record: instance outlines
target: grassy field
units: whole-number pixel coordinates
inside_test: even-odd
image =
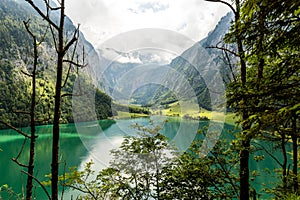
[[[206,118],[210,120],[223,121],[230,124],[235,124],[235,123],[238,119],[236,118],[234,113],[227,113],[225,114],[221,112],[213,112],[202,108],[196,107],[189,107],[189,102],[184,102],[181,106],[179,102],[176,102],[166,105],[159,109],[151,110],[152,114],[163,115],[168,116],[172,116],[185,117],[197,119],[200,118]],[[184,103],[186,104],[185,106]]]
[[[135,113],[131,113],[122,111],[118,111],[118,115],[113,117],[115,119],[121,119],[134,118],[145,117],[149,117],[149,115],[145,114]]]
[[[150,111],[151,115],[160,115],[167,116],[180,117],[192,119],[206,119],[218,121],[224,121],[227,123],[231,124],[235,124],[235,123],[238,119],[236,118],[234,113],[227,113],[225,114],[221,112],[214,112],[201,108],[197,106],[190,106],[193,105],[189,102],[183,102],[180,104],[179,102],[175,102],[170,104],[160,106],[155,108],[150,108]],[[123,111],[118,111],[118,115],[113,117],[116,119],[135,118],[142,117],[146,117],[150,116],[148,114],[138,113],[131,113]],[[133,106],[138,110],[138,106]]]

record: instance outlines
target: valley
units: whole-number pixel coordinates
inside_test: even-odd
[[[88,200],[111,199],[143,200],[180,199],[229,199],[254,200],[259,199],[290,200],[299,199],[300,190],[299,163],[300,121],[300,61],[299,57],[300,3],[296,1],[210,1],[184,3],[179,1],[154,2],[147,0],[121,3],[116,0],[94,0],[83,3],[76,0],[71,2],[46,0],[0,0],[0,199],[26,200],[39,199],[84,199]],[[230,12],[218,19],[221,11],[214,11],[207,4],[224,4]],[[205,37],[189,37],[203,34],[201,29],[210,30]],[[76,15],[72,9],[74,3],[80,10]],[[162,17],[172,9],[176,11],[166,16]],[[142,22],[146,15],[151,21]],[[84,21],[83,25],[75,24],[80,20]]]

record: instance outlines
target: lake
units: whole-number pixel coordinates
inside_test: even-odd
[[[136,118],[138,119],[105,120],[94,122],[75,124],[67,124],[61,125],[60,154],[61,166],[61,173],[66,165],[66,169],[75,166],[82,170],[84,163],[93,160],[95,163],[95,169],[101,169],[106,166],[111,158],[109,152],[120,145],[125,135],[135,135],[137,130],[131,126],[137,124],[149,126],[149,118]],[[11,158],[16,157],[19,153],[21,147],[24,142],[24,138],[13,131],[9,130],[0,130],[0,148],[3,150],[0,153],[1,164],[0,162],[0,185],[7,184],[16,192],[21,194],[24,190],[26,182],[26,175],[21,172],[22,168],[12,161]],[[197,130],[206,127],[210,127],[211,122],[205,121],[200,122],[191,120],[184,120],[180,118],[169,118],[158,116],[150,118],[158,125],[162,126],[161,133],[168,137],[169,140],[177,146],[180,151],[185,151],[197,135]],[[52,125],[37,126],[37,133],[39,136],[36,143],[35,176],[41,181],[46,180],[45,175],[50,173],[51,160],[52,130]],[[265,160],[258,162],[251,160],[250,163],[252,170],[257,170],[263,174],[254,180],[253,185],[259,190],[262,183],[270,182],[276,180],[269,175],[263,173],[265,168],[272,170],[278,166],[274,161],[265,154]],[[221,130],[219,135],[212,135],[215,137],[220,137],[230,138],[230,133],[236,131],[233,125],[219,123],[218,127],[212,130]],[[42,199],[47,199],[40,187],[36,184],[36,194]],[[18,160],[26,163],[29,155],[23,153]],[[28,145],[29,141],[25,141],[24,152],[28,152]],[[70,197],[70,192],[66,190],[66,195]],[[23,128],[24,131],[29,131],[29,129]],[[280,156],[279,152],[274,153]]]

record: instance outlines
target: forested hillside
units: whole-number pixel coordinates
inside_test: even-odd
[[[50,29],[46,27],[46,22],[41,20],[32,9],[32,8],[21,1],[1,0],[0,5],[0,86],[0,115],[3,120],[16,126],[24,126],[28,125],[28,116],[24,115],[24,111],[28,111],[30,100],[30,91],[31,85],[28,74],[32,71],[33,63],[33,42],[31,37],[25,28],[23,21],[30,22],[32,31],[38,35],[41,42],[38,49],[39,53],[37,81],[38,85],[37,90],[38,94],[37,101],[38,124],[44,124],[51,123],[53,119],[53,99],[55,83],[55,51],[52,40]],[[97,64],[98,58],[96,51],[93,48],[84,38],[80,33],[80,39],[78,43],[78,50],[76,51],[77,59],[85,59],[87,64],[86,68],[81,71],[81,75],[87,77],[84,84],[91,90],[95,90],[88,78],[86,72],[91,69],[93,64]],[[99,119],[107,118],[112,115],[110,106],[111,102],[111,98],[97,89],[97,105],[96,112]],[[62,112],[61,123],[73,122],[72,109],[72,98],[69,96],[62,99]],[[78,75],[74,69],[70,74],[68,80],[64,74],[66,82],[64,88],[64,93],[72,93],[73,85],[74,81]],[[67,31],[74,31],[76,27],[72,23],[67,17],[66,26]],[[6,127],[0,125],[1,129]],[[54,14],[53,18],[57,17]]]

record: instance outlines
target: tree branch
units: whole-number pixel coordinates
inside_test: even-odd
[[[15,158],[11,158],[12,162],[13,161],[18,165],[22,167],[28,168],[29,166],[21,163]]]
[[[82,189],[78,187],[71,185],[64,185],[72,189],[74,189],[86,194],[89,194],[89,192]]]
[[[217,2],[222,3],[226,5],[232,10],[235,15],[237,14],[236,10],[234,9],[232,5],[227,2],[226,2],[222,0],[206,0],[204,1],[213,2]]]
[[[64,55],[66,51],[67,53],[67,51],[74,43],[77,39],[77,37],[73,37],[68,43],[65,47],[63,53],[64,51]]]
[[[23,143],[17,156],[16,159],[20,159],[19,158],[21,155],[24,149],[26,142],[27,142],[27,138],[25,138]]]
[[[1,124],[3,124],[9,128],[17,132],[27,138],[31,138],[31,136],[22,131],[18,129],[12,125],[3,121],[0,121]]]
[[[281,164],[280,161],[273,155],[262,145],[258,143],[254,142],[254,144],[258,145],[261,149],[265,151],[268,155],[274,159],[276,163],[277,162],[280,166],[282,166],[282,162]]]
[[[73,96],[71,97],[76,96],[82,96],[83,94],[82,93],[78,94],[66,93],[61,96],[62,98],[68,96]]]
[[[72,39],[67,43],[63,50],[64,54],[68,51],[68,50],[74,43],[75,42],[78,40],[79,26],[81,25],[78,25],[78,26],[74,32]]]
[[[32,114],[31,113],[27,111],[22,111],[16,110],[18,111],[13,111],[13,113],[23,114],[28,115]]]
[[[34,176],[23,170],[22,171],[22,172],[31,177],[40,185],[46,194],[49,200],[51,200],[51,198],[48,192],[43,184]]]
[[[230,53],[234,55],[235,56],[239,57],[239,55],[235,52],[224,47],[220,47],[216,45],[217,46],[209,46],[204,48],[213,48],[225,51]]]
[[[37,44],[38,47],[42,42],[44,42],[47,35],[48,29],[52,27],[50,26],[46,26],[46,31],[45,29],[44,35],[41,36],[40,40]]]
[[[229,67],[231,71],[231,73],[235,82],[237,82],[237,79],[235,74],[231,63],[230,58],[227,51],[223,51],[225,55],[226,59],[228,62]]]
[[[63,62],[68,63],[72,65],[74,65],[80,68],[83,68],[87,66],[87,65],[77,63],[71,60],[63,60]]]
[[[39,13],[38,14],[52,26],[56,29],[59,30],[59,27],[48,17],[34,4],[32,0],[24,0],[27,2],[35,9],[33,10],[37,10],[35,11]]]
[[[19,166],[29,168],[29,166],[21,163],[18,161],[18,159],[21,155],[24,149],[27,139],[28,138],[25,138],[23,143],[18,154],[16,158],[12,158],[12,162],[13,161],[19,165]]]
[[[62,84],[63,89],[67,83],[69,76],[72,66],[73,65],[77,66],[79,64],[74,62],[74,60],[73,62],[74,58],[75,55],[78,42],[78,40],[76,40],[75,46],[73,50],[72,55],[70,60],[63,60],[63,62],[65,62],[69,63],[69,67],[67,73],[66,78],[63,85]]]
[[[54,7],[50,6],[49,0],[47,1],[48,0],[44,0],[45,5],[46,3],[47,8],[48,8],[53,11],[61,9],[61,7]]]
[[[50,29],[53,41],[56,52],[58,52],[57,43],[54,32],[52,26],[50,26]]]
[[[22,73],[27,76],[32,77],[33,77],[33,75],[26,72],[22,70],[21,69],[21,73]]]

